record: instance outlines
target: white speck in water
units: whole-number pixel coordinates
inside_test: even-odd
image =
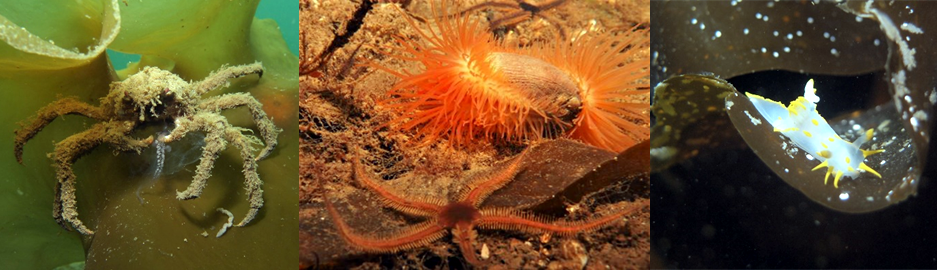
[[[830,36],[830,40],[831,42],[835,42],[836,40],[835,36]]]
[[[762,53],[766,53],[767,52],[766,48],[762,47],[761,50]]]
[[[790,52],[790,48],[789,47],[785,47],[783,48],[784,52],[790,53],[788,52]]]
[[[736,6],[738,2],[736,0],[732,0],[730,4],[733,6]]]
[[[858,16],[855,17],[856,22],[862,22],[863,20],[863,18]]]
[[[798,37],[802,36],[803,32],[802,34],[802,31],[798,30],[796,33],[796,34]]]
[[[827,32],[824,32],[823,34],[824,38],[829,38],[830,36],[831,35]]]
[[[784,171],[785,173],[789,173],[789,169],[787,168],[785,168]]]
[[[696,18],[692,18],[690,22],[694,25],[698,23],[698,20]]]
[[[743,31],[744,34],[747,35],[749,34],[749,30],[748,28],[744,28]]]
[[[838,50],[834,48],[831,49],[831,54],[835,55],[833,56],[838,56],[839,54]]]
[[[812,24],[814,21],[815,20],[811,17],[808,17],[807,20],[808,24]]]
[[[873,42],[873,43],[875,46],[879,46],[881,42],[880,41],[879,39],[875,39]]]
[[[923,32],[924,31],[915,25],[907,22],[903,22],[900,28],[906,31],[916,34],[922,34]]]
[[[763,18],[763,21],[767,22],[768,20],[769,22],[769,16],[765,15]]]
[[[776,59],[777,58],[779,57],[779,53],[775,51],[774,53],[773,51],[773,55]]]
[[[760,19],[762,18],[762,14],[758,13],[756,13],[755,17],[756,19]]]
[[[779,36],[779,32],[777,31],[773,31],[773,35],[776,37]]]
[[[722,36],[721,31],[717,30],[715,33],[715,37],[717,38]]]
[[[791,39],[793,39],[793,34],[789,33],[786,35],[786,38],[790,40]]]
[[[705,24],[701,23],[700,24],[700,29],[703,30],[705,29]]]

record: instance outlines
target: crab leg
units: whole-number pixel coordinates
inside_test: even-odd
[[[196,170],[196,175],[187,189],[181,192],[177,192],[177,200],[186,200],[198,198],[207,184],[207,180],[211,175],[211,171],[218,153],[225,149],[227,143],[223,137],[223,132],[228,122],[221,116],[209,114],[197,114],[192,116],[176,119],[176,127],[167,135],[162,139],[167,143],[183,138],[188,133],[194,131],[202,131],[206,133],[205,142],[199,164]]]
[[[85,235],[93,235],[94,231],[87,228],[78,218],[75,189],[75,182],[76,176],[73,171],[72,164],[84,154],[88,153],[102,143],[109,143],[115,146],[119,151],[134,151],[138,153],[152,143],[153,137],[142,140],[137,140],[125,135],[134,129],[134,122],[107,122],[96,124],[84,132],[71,136],[56,144],[52,157],[55,163],[58,182],[56,186],[56,196],[53,207],[53,216],[58,223],[67,230],[71,230],[66,223],[67,222],[81,233]]]
[[[259,144],[259,140],[253,136],[244,135],[242,132],[248,129],[229,127],[225,131],[225,138],[231,143],[240,149],[240,155],[243,161],[242,170],[245,177],[245,188],[248,193],[248,200],[250,204],[250,209],[244,218],[234,226],[242,227],[249,223],[256,215],[264,203],[263,198],[262,181],[257,173],[257,168],[256,159],[252,154],[253,148],[250,144]]]
[[[255,159],[252,153],[253,149],[252,144],[261,144],[260,140],[255,137],[243,134],[247,129],[232,127],[223,116],[212,113],[201,113],[193,116],[177,119],[175,129],[164,138],[164,142],[170,142],[183,137],[186,133],[198,130],[206,133],[205,144],[202,156],[196,171],[196,175],[192,182],[185,191],[177,192],[177,199],[184,200],[198,198],[207,184],[207,180],[211,175],[211,171],[218,153],[224,150],[229,142],[240,149],[240,153],[243,160],[243,170],[250,208],[246,216],[235,226],[243,227],[253,219],[263,204],[263,197],[262,182],[257,173],[257,167]]]
[[[98,120],[106,120],[102,110],[99,108],[80,101],[74,98],[62,98],[40,109],[36,116],[25,123],[21,124],[22,128],[15,131],[15,143],[14,150],[17,161],[22,164],[23,148],[26,142],[32,138],[46,126],[59,116],[70,114],[75,114],[84,116]]]
[[[263,73],[263,68],[261,62],[256,62],[251,64],[228,67],[215,71],[210,74],[202,81],[195,83],[193,90],[199,95],[201,95],[215,89],[229,84],[228,80],[252,74],[257,74],[262,77]]]
[[[264,139],[266,146],[258,155],[255,160],[256,161],[266,158],[277,144],[277,136],[282,130],[276,127],[273,122],[266,114],[262,107],[261,103],[247,93],[235,93],[207,98],[198,105],[200,110],[217,113],[217,112],[242,106],[246,106],[249,110],[253,119],[256,124],[260,134]]]

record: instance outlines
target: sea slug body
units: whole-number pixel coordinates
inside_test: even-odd
[[[601,37],[581,36],[573,43],[561,41],[554,44],[522,48],[494,40],[481,23],[461,14],[446,15],[446,0],[441,9],[433,8],[437,25],[424,32],[409,16],[404,16],[420,38],[397,37],[398,46],[390,56],[401,60],[419,62],[425,68],[417,72],[398,71],[378,65],[369,65],[401,78],[388,92],[390,97],[380,103],[403,115],[388,124],[403,130],[416,130],[422,142],[433,142],[445,138],[455,145],[471,145],[478,139],[485,140],[527,141],[543,138],[568,137],[604,149],[619,152],[649,137],[649,106],[646,100],[648,92],[649,59],[632,60],[640,49],[648,47],[647,30],[629,31],[622,35]]]
[[[859,148],[865,143],[871,140],[873,136],[873,129],[868,130],[854,142],[850,143],[841,138],[832,128],[829,124],[816,110],[816,105],[819,101],[812,78],[805,84],[804,95],[793,101],[787,106],[775,101],[750,93],[745,93],[758,111],[774,128],[774,132],[780,132],[800,148],[818,159],[821,163],[811,170],[817,170],[826,167],[827,171],[824,181],[826,185],[831,175],[834,176],[833,186],[837,188],[839,181],[844,177],[855,178],[859,176],[859,172],[867,172],[881,178],[880,174],[864,163],[864,158],[874,154],[884,152],[884,150],[866,150]]]

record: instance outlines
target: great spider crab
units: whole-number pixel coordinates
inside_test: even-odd
[[[53,208],[53,216],[58,224],[70,231],[69,225],[84,235],[93,235],[94,231],[87,228],[78,217],[75,190],[75,175],[71,166],[77,159],[104,143],[114,145],[116,151],[134,151],[139,153],[155,141],[152,135],[143,140],[134,138],[131,134],[136,128],[149,123],[174,122],[174,127],[168,134],[155,139],[167,143],[180,139],[190,132],[197,131],[205,133],[205,144],[193,181],[185,191],[177,191],[176,198],[182,200],[198,198],[206,185],[217,155],[230,143],[239,148],[243,163],[243,170],[250,208],[246,216],[235,226],[242,227],[249,223],[263,205],[262,182],[256,171],[258,161],[268,156],[277,143],[277,137],[280,131],[262,109],[262,104],[247,93],[233,93],[203,98],[201,96],[212,90],[229,85],[228,80],[252,74],[263,75],[263,66],[259,63],[226,67],[213,72],[202,81],[189,83],[173,73],[153,67],[148,67],[122,81],[111,83],[108,95],[102,98],[99,106],[93,106],[73,98],[60,99],[39,110],[36,116],[22,123],[21,128],[15,131],[15,156],[22,165],[23,145],[60,115],[77,114],[100,121],[86,130],[56,143],[54,152],[48,155],[54,162],[58,181],[55,188],[56,193]],[[246,134],[250,129],[232,126],[219,111],[246,105],[264,142],[252,135]],[[253,144],[266,144],[255,157]]]

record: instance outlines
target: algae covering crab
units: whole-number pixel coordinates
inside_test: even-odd
[[[213,72],[201,81],[188,83],[173,73],[153,67],[147,67],[123,81],[111,83],[109,94],[102,98],[99,106],[93,106],[73,98],[60,99],[43,108],[33,117],[20,124],[21,128],[15,131],[15,145],[14,150],[17,161],[22,163],[23,146],[47,125],[60,116],[71,114],[81,115],[100,121],[86,130],[56,143],[54,152],[48,154],[55,164],[57,181],[55,200],[53,206],[53,216],[59,225],[67,229],[73,228],[85,235],[93,235],[94,231],[87,228],[78,217],[75,190],[75,181],[77,177],[72,170],[72,164],[83,155],[106,143],[112,145],[116,151],[131,151],[139,153],[154,142],[167,143],[181,139],[190,132],[205,132],[205,143],[195,177],[186,190],[176,192],[176,199],[183,200],[198,198],[207,184],[216,156],[230,143],[238,148],[243,162],[243,171],[250,209],[246,215],[236,226],[244,226],[252,220],[263,205],[262,181],[257,173],[257,161],[267,157],[277,144],[277,137],[280,131],[266,115],[260,102],[247,93],[234,93],[202,98],[207,92],[229,85],[228,80],[253,74],[263,75],[262,63],[249,64],[222,68]],[[248,108],[263,140],[246,133],[252,130],[231,125],[219,112],[243,106]],[[173,123],[174,127],[167,135],[142,139],[134,138],[131,133],[146,124]],[[254,155],[255,145],[265,145],[258,154]]]

